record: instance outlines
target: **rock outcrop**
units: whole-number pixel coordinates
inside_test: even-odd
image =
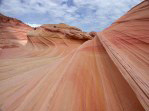
[[[41,26],[41,27],[36,28],[35,27],[33,31],[28,32],[28,37],[32,37],[36,36],[35,37],[39,36],[43,36],[57,38],[61,38],[76,39],[83,39],[88,40],[94,38],[88,34],[89,33],[83,32],[79,29],[75,27],[69,26],[65,24],[61,24],[63,23],[59,24],[46,24]]]
[[[0,24],[3,25],[1,24],[7,25],[5,24],[10,25],[16,25],[14,26],[20,25],[24,25],[25,27],[25,24],[21,21],[17,19],[9,17],[6,16],[0,13]]]
[[[103,31],[98,33],[94,32],[86,33],[75,27],[69,26],[65,24],[47,24],[36,28],[32,28],[15,19],[8,18],[5,16],[1,15],[0,32],[0,40],[4,40],[9,43],[4,42],[0,44],[0,110],[5,111],[149,111],[149,82],[149,60],[148,62],[149,54],[148,50],[149,48],[149,29],[148,31],[149,23],[149,2],[146,0],[132,9],[109,27]],[[10,39],[16,40],[12,43],[16,47],[12,47]],[[25,44],[19,45],[23,39],[27,42]]]
[[[18,19],[8,17],[1,14],[0,15],[0,47],[1,49],[6,48],[10,48],[19,47],[21,45],[25,45],[27,42],[27,38],[26,33],[30,30],[31,30],[33,29],[29,26],[25,24],[19,20],[16,20]]]

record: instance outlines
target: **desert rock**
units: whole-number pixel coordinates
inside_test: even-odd
[[[149,38],[149,20],[149,1],[145,1],[133,8],[127,13],[115,22],[112,25],[101,32],[94,32],[86,33],[75,27],[64,24],[46,24],[39,27],[33,28],[18,20],[1,15],[0,32],[0,40],[5,41],[0,44],[0,109],[3,111],[149,111],[149,70]],[[24,40],[25,44],[22,44],[22,40]]]

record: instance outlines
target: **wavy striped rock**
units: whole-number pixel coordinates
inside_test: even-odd
[[[145,1],[132,9],[126,14],[119,19],[108,28],[101,32],[95,33],[97,32],[86,33],[75,27],[69,26],[65,24],[46,24],[36,28],[30,27],[15,19],[0,15],[0,42],[0,54],[0,111],[149,111],[149,88],[148,90],[149,72],[149,44],[149,28],[149,2]]]
[[[108,28],[103,31],[104,32],[98,33],[98,34],[101,41],[111,58],[113,60],[117,67],[121,72],[123,76],[127,81],[131,87],[134,91],[138,98],[141,103],[146,110],[147,111],[149,110],[149,1],[147,0],[133,8],[126,14],[119,19]]]

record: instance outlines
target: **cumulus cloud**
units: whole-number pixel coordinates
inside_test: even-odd
[[[126,12],[132,7],[141,2],[141,0],[0,0],[0,12],[8,16],[11,16],[19,19],[27,23],[32,24],[37,24],[66,23],[70,25],[77,26],[77,27],[82,29],[85,31],[98,31],[102,30],[111,24],[115,20],[121,16]]]

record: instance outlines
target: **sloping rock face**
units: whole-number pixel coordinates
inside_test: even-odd
[[[0,15],[0,58],[3,58],[9,56],[18,55],[18,57],[21,53],[25,53],[26,52],[25,48],[22,47],[26,45],[28,40],[27,39],[27,33],[29,30],[33,30],[33,28],[25,24],[19,20],[16,20],[18,19],[8,17],[1,14]],[[17,53],[20,52],[19,54]],[[6,55],[8,56],[5,56]]]
[[[108,28],[103,31],[104,32],[98,33],[98,35],[99,39],[100,39],[107,51],[110,56],[122,74],[136,94],[142,104],[147,111],[149,110],[149,1],[147,0],[132,9],[126,14],[119,19]]]
[[[8,48],[17,47],[21,45],[25,45],[26,42],[27,44],[27,38],[26,34],[29,30],[33,29],[31,27],[25,24],[19,20],[18,20],[14,18],[7,17],[1,14],[0,15],[0,47],[1,49],[6,48]]]
[[[131,10],[125,15],[102,32],[96,33],[97,32],[86,33],[75,27],[72,27],[65,24],[53,24],[43,25],[40,27],[34,29],[25,25],[19,25],[24,31],[20,32],[12,31],[12,29],[17,28],[17,25],[13,25],[13,28],[3,31],[5,40],[9,40],[11,36],[4,32],[12,32],[15,34],[15,40],[20,41],[24,38],[28,42],[24,45],[17,45],[17,47],[13,47],[1,48],[0,59],[0,109],[3,111],[145,111],[149,111],[148,102],[148,70],[148,52],[147,48],[148,34],[148,20],[149,16],[145,12],[149,12],[148,8],[149,6],[147,0]],[[3,22],[0,26],[3,27],[8,23]],[[145,17],[145,19],[141,19],[141,17]],[[19,32],[20,36],[17,36]]]

